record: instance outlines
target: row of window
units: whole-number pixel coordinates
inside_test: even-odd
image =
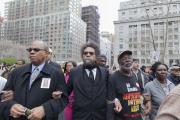
[[[125,14],[134,15],[138,13],[138,9],[134,9],[132,10],[126,11],[122,11],[121,14],[123,16],[127,15]],[[154,12],[155,13],[157,13],[157,11],[163,12],[163,7],[155,7],[151,8],[146,8],[145,7],[146,11],[150,11],[150,10]],[[177,10],[178,6],[179,5],[173,5],[170,7],[170,11],[172,8],[172,12],[173,11]],[[142,12],[141,9],[140,12]]]

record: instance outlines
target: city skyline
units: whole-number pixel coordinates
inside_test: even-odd
[[[100,15],[100,32],[105,31],[112,33],[114,33],[114,28],[113,21],[116,21],[118,18],[118,11],[120,3],[120,2],[127,1],[129,0],[113,0],[113,2],[109,0],[82,0],[82,6],[94,5],[98,6],[99,11]],[[0,15],[2,15],[4,11],[4,3],[8,1],[11,1],[9,0],[1,0],[0,11]]]

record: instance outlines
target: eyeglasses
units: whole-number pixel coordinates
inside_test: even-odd
[[[85,52],[82,54],[86,55],[91,54],[89,55],[94,55],[96,53],[92,52]]]
[[[106,62],[106,60],[99,60],[102,62]]]
[[[29,53],[30,52],[33,50],[34,52],[38,52],[43,50],[45,49],[35,48],[30,48],[26,49]]]

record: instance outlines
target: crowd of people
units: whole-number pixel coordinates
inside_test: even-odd
[[[156,62],[150,67],[142,66],[141,69],[138,59],[133,58],[132,51],[128,50],[122,52],[118,55],[117,60],[120,68],[116,70],[115,66],[112,71],[106,63],[107,59],[105,55],[101,55],[98,47],[92,43],[88,43],[83,45],[80,52],[83,63],[79,65],[74,61],[67,61],[63,67],[52,61],[53,54],[51,49],[42,41],[37,40],[32,42],[31,46],[27,50],[29,54],[30,63],[25,64],[24,60],[18,60],[11,70],[3,74],[0,78],[0,119],[5,120],[85,120],[180,120],[178,113],[179,106],[178,101],[180,90],[180,67],[176,64],[171,66],[169,70],[167,65],[160,62]]]

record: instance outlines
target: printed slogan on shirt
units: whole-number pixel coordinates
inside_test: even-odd
[[[123,94],[123,100],[127,101],[128,106],[131,107],[131,112],[136,112],[140,110],[140,106],[141,102],[140,97],[141,96],[139,92],[133,92],[131,93],[127,93]]]

